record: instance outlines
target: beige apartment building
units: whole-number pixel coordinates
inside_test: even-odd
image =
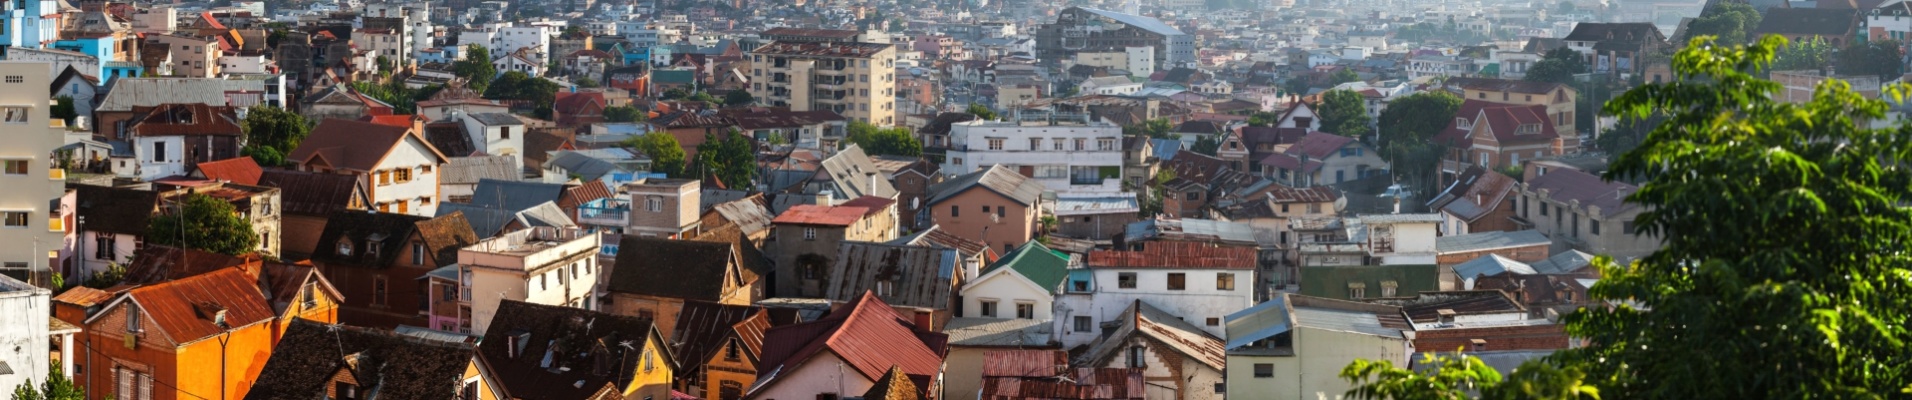
[[[173,76],[201,78],[217,77],[220,73],[219,58],[224,55],[216,40],[170,35],[151,35],[146,37],[147,45],[162,44],[167,46],[171,55],[172,64],[170,69]]]
[[[0,110],[0,130],[8,139],[0,142],[0,161],[5,167],[0,173],[0,185],[10,189],[0,192],[0,243],[10,244],[0,248],[0,273],[31,283],[45,285],[50,275],[50,268],[63,255],[64,237],[72,225],[54,208],[65,193],[64,172],[47,163],[53,151],[64,143],[64,121],[49,118],[49,98],[45,91],[51,79],[47,63],[21,62],[0,62]]]
[[[798,112],[820,110],[832,111],[854,120],[887,127],[899,124],[895,110],[895,47],[890,44],[851,42],[776,41],[751,51],[748,58],[751,63],[750,93],[765,105],[785,107]]]

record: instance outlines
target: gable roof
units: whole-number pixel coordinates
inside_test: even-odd
[[[940,225],[934,225],[912,235],[900,237],[890,242],[892,244],[922,246],[955,249],[964,258],[974,257],[980,254],[984,255],[985,262],[994,262],[997,257],[987,243],[956,235],[940,228]]]
[[[1587,22],[1576,24],[1571,32],[1562,40],[1569,41],[1589,41],[1602,42],[1611,40],[1622,41],[1634,41],[1656,37],[1664,41],[1663,35],[1654,24],[1646,22],[1603,23]]]
[[[132,260],[126,264],[122,282],[134,284],[155,283],[180,279],[203,273],[246,264],[246,260],[222,254],[193,249],[147,243],[135,250]]]
[[[333,213],[328,219],[311,259],[322,264],[377,268],[385,268],[394,262],[412,234],[416,232],[419,224],[429,218],[403,214],[348,210]],[[349,244],[349,251],[341,252],[340,242]],[[376,251],[368,251],[368,245],[375,245]]]
[[[724,295],[724,284],[727,278],[743,279],[732,275],[731,266],[737,257],[729,243],[649,238],[627,235],[621,239],[607,291],[689,300],[720,301]]]
[[[417,139],[436,159],[433,164],[446,158],[427,141],[413,133],[409,127],[397,127],[366,122],[340,119],[328,119],[318,124],[303,142],[286,157],[289,162],[308,163],[321,158],[330,168],[364,171],[376,170],[380,162],[395,148],[402,145],[407,138]]]
[[[866,292],[816,321],[770,328],[766,333],[758,381],[749,392],[754,394],[776,383],[819,353],[827,350],[843,361],[842,365],[873,381],[880,378],[892,366],[900,367],[906,375],[928,377],[936,376],[941,370],[947,336],[941,333],[916,331],[913,324],[870,292]],[[834,369],[840,365],[828,365]]]
[[[1229,315],[1224,318],[1228,340],[1226,346],[1229,351],[1236,351],[1257,341],[1267,339],[1299,327],[1370,335],[1398,339],[1404,339],[1402,331],[1412,329],[1400,307],[1387,305],[1338,300],[1281,292],[1268,301]]]
[[[269,321],[275,316],[252,277],[239,268],[227,268],[161,283],[147,285],[132,289],[125,298],[130,298],[172,343],[183,345],[206,339],[234,329]],[[212,313],[221,309],[225,311],[226,327],[216,325]]]
[[[1591,266],[1595,256],[1581,251],[1568,249],[1568,250],[1551,256],[1541,261],[1529,264],[1538,274],[1571,274]]]
[[[871,208],[844,205],[836,206],[827,206],[807,204],[798,204],[790,207],[776,217],[772,222],[778,224],[837,226],[849,226],[860,220],[866,215],[872,212]]]
[[[126,132],[133,136],[154,136],[209,135],[234,136],[243,135],[236,108],[193,103],[168,103],[150,107],[135,106],[133,110],[135,115],[127,120]]]
[[[1284,153],[1293,156],[1306,155],[1318,160],[1327,158],[1334,155],[1340,149],[1354,142],[1354,138],[1322,132],[1309,132],[1289,147]]]
[[[416,222],[416,231],[433,258],[435,266],[445,266],[456,262],[458,249],[477,243],[481,240],[463,213],[453,212],[429,219]]]
[[[646,340],[655,340],[663,352],[660,356],[667,363],[674,359],[666,341],[655,328],[652,320],[569,307],[505,300],[500,302],[479,349],[480,356],[507,397],[525,399],[586,399],[608,387],[620,389],[629,383],[642,363]],[[598,353],[613,361],[606,369],[614,373],[599,375],[595,370]],[[513,336],[524,335],[518,356],[514,357],[510,353]]]
[[[955,250],[916,246],[908,246],[861,242],[846,242],[841,244],[826,284],[825,298],[837,301],[852,301],[858,294],[879,289],[878,282],[889,282],[889,293],[882,296],[886,304],[942,310],[951,309],[951,294],[958,258]]]
[[[224,160],[201,162],[196,164],[197,172],[209,180],[221,181],[258,186],[264,169],[257,164],[253,158],[243,156]]]
[[[227,105],[234,106],[252,106],[262,102],[266,83],[262,80],[233,80],[209,78],[118,78],[111,81],[111,89],[96,105],[95,112],[130,112],[136,106],[155,106],[167,103]]]
[[[1773,8],[1767,10],[1754,32],[1761,34],[1796,34],[1807,35],[1840,36],[1852,33],[1859,16],[1858,10],[1847,8],[1834,9],[1820,8]]]
[[[515,180],[522,176],[521,168],[512,156],[475,156],[473,157],[453,157],[440,167],[439,185],[462,184],[476,184],[483,180],[489,179],[502,180]],[[458,136],[464,136],[461,131]]]
[[[757,306],[730,305],[698,300],[688,300],[683,303],[672,331],[673,354],[679,355],[678,365],[683,368],[700,366],[720,351],[724,351],[728,341],[734,337],[745,342],[756,341],[758,345],[752,346],[747,343],[740,356],[756,359],[761,341],[761,332],[740,332],[739,324],[749,324],[751,319],[767,319],[767,311]]]
[[[758,233],[770,228],[775,216],[770,214],[761,193],[740,199],[719,203],[711,207],[710,213],[716,213],[724,219],[736,225],[742,233],[749,234]]]
[[[1521,231],[1500,231],[1480,232],[1458,235],[1449,235],[1436,238],[1436,251],[1445,254],[1471,252],[1551,244],[1551,240],[1544,235],[1535,230],[1525,230]]]
[[[1541,105],[1520,105],[1522,106],[1491,107],[1481,110],[1482,123],[1476,124],[1476,130],[1486,127],[1493,133],[1495,140],[1504,145],[1546,143],[1560,137],[1547,114],[1546,107]],[[1524,125],[1535,129],[1526,133],[1520,133],[1519,128]]]
[[[1467,146],[1473,128],[1472,125],[1480,114],[1481,110],[1492,107],[1501,107],[1514,106],[1509,104],[1491,102],[1477,99],[1465,99],[1455,113],[1454,120],[1448,122],[1446,127],[1432,138],[1433,143],[1449,146]],[[1470,125],[1466,128],[1460,127],[1463,119]]]
[[[999,269],[1007,269],[1020,275],[1046,290],[1052,291],[1058,289],[1068,274],[1067,270],[1069,257],[1060,251],[1053,250],[1035,241],[1031,241],[1007,254],[981,271],[979,276],[985,276]]]
[[[1077,366],[1086,367],[1100,364],[1115,357],[1122,349],[1126,350],[1129,336],[1138,334],[1152,339],[1170,349],[1218,371],[1224,369],[1227,362],[1223,341],[1175,315],[1159,309],[1142,300],[1134,300],[1115,322],[1121,324],[1115,332],[1092,343],[1083,358],[1077,360]]]
[[[281,208],[288,213],[318,216],[328,216],[351,206],[357,196],[360,203],[370,203],[361,181],[356,177],[350,175],[282,170],[262,170],[259,180],[259,185],[279,188],[281,192]]]
[[[1553,82],[1489,78],[1459,77],[1451,77],[1442,82],[1443,85],[1471,90],[1533,94],[1547,94],[1559,89],[1566,88],[1565,84]]]
[[[90,231],[139,236],[143,236],[147,228],[147,223],[157,210],[160,195],[155,191],[117,188],[87,185],[75,185],[76,195],[76,216],[86,221],[85,229]]]
[[[887,177],[871,160],[859,146],[852,144],[842,150],[821,161],[816,177],[835,183],[834,187],[838,189],[835,194],[838,198],[851,199],[867,196],[886,198],[894,198],[899,193]],[[878,179],[869,179],[868,176],[876,176]]]
[[[1506,175],[1475,165],[1470,166],[1445,190],[1428,203],[1429,207],[1462,219],[1468,222],[1475,222],[1496,208],[1512,194],[1518,182]]]
[[[1040,183],[1012,171],[1000,165],[992,165],[986,169],[955,177],[930,187],[931,197],[925,204],[934,205],[975,187],[980,187],[1015,201],[1023,205],[1034,204],[1039,198],[1044,189]]]
[[[363,392],[377,393],[380,398],[456,398],[460,386],[447,382],[460,382],[468,365],[472,362],[477,350],[470,345],[417,338],[381,330],[341,325],[330,325],[299,319],[290,323],[278,345],[274,347],[247,395],[247,400],[297,400],[321,397],[330,390],[334,373],[343,367],[351,370],[358,385]]]
[[[480,179],[473,191],[469,205],[477,208],[492,209],[515,212],[531,208],[542,203],[558,201],[564,193],[564,184],[527,181],[490,179]]]
[[[1558,202],[1578,201],[1582,207],[1597,206],[1603,215],[1614,215],[1638,207],[1632,203],[1625,202],[1625,197],[1639,191],[1639,187],[1622,182],[1607,181],[1603,178],[1582,171],[1556,168],[1549,172],[1536,177],[1525,183],[1524,190],[1538,193],[1545,189],[1548,198]]]
[[[465,132],[464,125],[458,122],[434,122],[425,125],[425,131],[423,135],[432,146],[450,157],[463,157],[476,155],[481,153],[471,141],[471,136]]]

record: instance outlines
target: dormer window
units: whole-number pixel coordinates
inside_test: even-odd
[[[1520,135],[1536,134],[1540,132],[1543,126],[1539,124],[1522,124],[1516,128],[1515,134]]]
[[[1471,129],[1471,120],[1464,118],[1456,117],[1456,124],[1457,128],[1462,129]]]
[[[337,254],[343,256],[349,256],[353,255],[354,248],[352,244],[349,240],[342,239],[337,242]]]

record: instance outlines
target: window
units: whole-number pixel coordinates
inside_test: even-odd
[[[1030,303],[1018,303],[1016,306],[1016,318],[1023,319],[1034,319],[1034,304]]]
[[[96,244],[94,252],[94,258],[100,260],[112,260],[116,243],[116,237],[111,234],[96,234]]]
[[[1365,298],[1365,283],[1359,282],[1351,282],[1348,287],[1350,299],[1360,299]]]
[[[1137,284],[1136,274],[1131,272],[1118,273],[1118,287],[1125,289],[1135,289]]]
[[[663,207],[662,198],[652,197],[646,199],[646,210],[650,212],[661,212]]]
[[[987,142],[989,150],[1002,150],[1004,143],[1004,139],[1000,138],[988,138]]]
[[[985,317],[995,317],[996,315],[997,301],[985,300],[980,302],[981,307],[980,316]]]
[[[1214,386],[1215,393],[1220,394],[1226,393],[1226,383],[1215,383]]]
[[[4,226],[11,228],[22,228],[28,226],[28,218],[29,212],[21,211],[8,211],[6,212],[0,212],[0,218],[4,218]]]
[[[739,360],[740,356],[740,352],[736,340],[731,340],[726,342],[725,359],[731,361]]]
[[[803,236],[804,240],[815,240],[816,236],[816,231],[814,227],[804,227],[803,230]]]
[[[356,400],[358,397],[357,390],[357,386],[347,382],[336,382],[334,390],[334,398],[340,400]]]
[[[28,174],[29,164],[29,160],[4,160],[4,173],[10,175],[24,175]]]
[[[1216,290],[1230,291],[1235,290],[1234,273],[1219,273],[1217,276]]]
[[[126,306],[126,331],[128,332],[137,333],[142,331],[142,323],[141,310],[135,306],[130,304]]]
[[[411,259],[413,265],[425,265],[425,245],[421,242],[413,242],[411,245],[411,251],[412,255]]]
[[[507,126],[500,128],[500,135],[501,139],[507,139],[505,140],[511,139],[511,128]]]
[[[25,107],[0,107],[0,117],[4,117],[4,122],[11,124],[25,124],[27,120],[29,109]],[[9,76],[9,79],[19,77],[17,76]]]
[[[1146,368],[1147,363],[1146,358],[1146,348],[1142,346],[1133,346],[1128,349],[1127,368]]]
[[[954,205],[950,206],[950,216],[953,217],[958,217],[959,215],[959,207]]]
[[[1114,150],[1114,139],[1098,139],[1098,150],[1103,151],[1110,151]]]
[[[1221,322],[1221,319],[1216,317],[1209,317],[1211,318],[1206,318],[1205,323],[1208,326],[1220,326]]]
[[[1549,215],[1551,205],[1543,203],[1540,209],[1540,215],[1545,216]]]
[[[393,170],[394,176],[394,180],[398,183],[410,182],[412,170],[408,168],[401,168],[399,169]]]
[[[1092,319],[1088,316],[1075,316],[1073,319],[1073,332],[1092,332]]]
[[[1061,138],[1053,139],[1053,147],[1052,145],[1053,150],[1060,151],[1064,150],[1065,139]]]
[[[391,184],[391,178],[390,171],[380,171],[376,173],[378,183],[376,184],[379,186],[385,186]]]
[[[165,158],[164,154],[166,151],[166,142],[155,142],[153,145],[153,154],[151,160],[153,162],[164,162]]]
[[[1589,218],[1589,224],[1590,234],[1595,236],[1600,235],[1601,231],[1600,226],[1601,226],[1600,221]]]
[[[1086,139],[1080,138],[1074,139],[1074,149],[1078,151],[1086,150],[1086,143],[1087,143]]]
[[[376,306],[383,306],[387,304],[387,296],[388,286],[386,278],[383,276],[375,276],[373,284],[373,296],[372,303]]]
[[[1177,291],[1186,289],[1186,273],[1169,273],[1167,276],[1167,280],[1166,284],[1167,290],[1173,290]]]
[[[1397,293],[1398,283],[1395,281],[1381,281],[1382,293],[1382,297],[1396,297]]]

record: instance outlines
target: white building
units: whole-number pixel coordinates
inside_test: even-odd
[[[1372,265],[1425,265],[1436,264],[1437,247],[1436,239],[1439,235],[1439,227],[1443,220],[1440,214],[1383,214],[1379,215],[1366,215],[1350,220],[1359,222],[1349,224],[1350,237],[1365,249],[1373,260]]]
[[[527,129],[524,122],[511,114],[499,113],[480,113],[468,114],[453,112],[464,126],[473,146],[489,155],[500,156],[509,156],[516,160],[516,165],[523,165],[524,137]]]
[[[597,290],[598,274],[602,269],[596,258],[601,242],[600,235],[582,230],[547,227],[535,227],[511,232],[458,250],[458,263],[470,312],[472,333],[482,335],[494,316],[499,302],[505,299],[530,303],[592,309]]]
[[[1064,348],[1090,343],[1100,335],[1099,324],[1113,320],[1138,300],[1170,312],[1218,337],[1225,334],[1221,320],[1229,314],[1254,305],[1257,259],[1256,250],[1248,247],[1213,247],[1193,242],[1147,242],[1140,251],[1114,250],[1093,251],[1087,256],[1086,268],[1071,269],[1054,309],[1054,335]]]
[[[1069,259],[1067,255],[1049,248],[1037,242],[1031,241],[989,266],[961,289],[964,314],[960,317],[977,318],[1009,318],[1051,321],[1054,298],[1067,274]]]
[[[410,61],[413,53],[412,38],[408,33],[401,30],[386,28],[361,28],[353,31],[352,43],[360,49],[369,51],[373,59],[383,58],[390,64],[379,67],[396,70],[407,65]]]
[[[49,352],[49,326],[52,313],[50,301],[51,292],[5,275],[0,275],[0,344],[6,344],[6,349],[0,349],[0,366],[9,369],[8,373],[0,375],[0,387],[13,388],[26,383],[36,387],[46,379],[50,367]],[[63,359],[72,360],[70,346],[64,346]]]
[[[1107,76],[1085,79],[1079,86],[1079,93],[1087,95],[1128,95],[1133,94],[1141,90],[1142,84],[1133,80],[1126,76]]]
[[[1087,121],[1085,116],[1078,120],[1018,121],[972,121],[953,124],[949,135],[951,146],[940,172],[952,176],[958,176],[977,171],[992,165],[1003,165],[1035,178],[1051,191],[1118,191],[1123,160],[1121,127],[1106,121]]]
[[[499,57],[516,52],[521,49],[531,49],[525,53],[525,57],[536,64],[542,65],[549,62],[548,54],[550,42],[550,38],[559,32],[558,28],[550,26],[510,26],[499,29],[497,35],[492,38],[490,51],[493,57]]]
[[[357,175],[373,201],[367,208],[382,211],[429,217],[435,216],[438,202],[438,167],[445,163],[446,157],[431,146],[421,134],[408,127],[398,127],[341,119],[329,119],[319,124],[303,142],[285,158],[300,171]]]
[[[53,207],[65,193],[65,174],[48,163],[53,151],[64,144],[64,121],[49,118],[49,97],[47,91],[51,80],[46,63],[20,62],[0,62],[0,122],[0,133],[9,138],[0,143],[0,187],[9,188],[0,194],[0,243],[11,244],[0,249],[0,272],[28,277],[28,282],[41,282],[48,277],[50,251],[64,247],[63,238],[67,226]]]
[[[1280,293],[1273,300],[1227,316],[1227,380],[1230,397],[1261,399],[1314,399],[1338,396],[1350,389],[1350,384],[1337,376],[1341,370],[1357,358],[1406,365],[1415,350],[1402,332],[1410,329],[1405,322],[1387,323],[1383,316],[1400,317],[1399,307]]]

